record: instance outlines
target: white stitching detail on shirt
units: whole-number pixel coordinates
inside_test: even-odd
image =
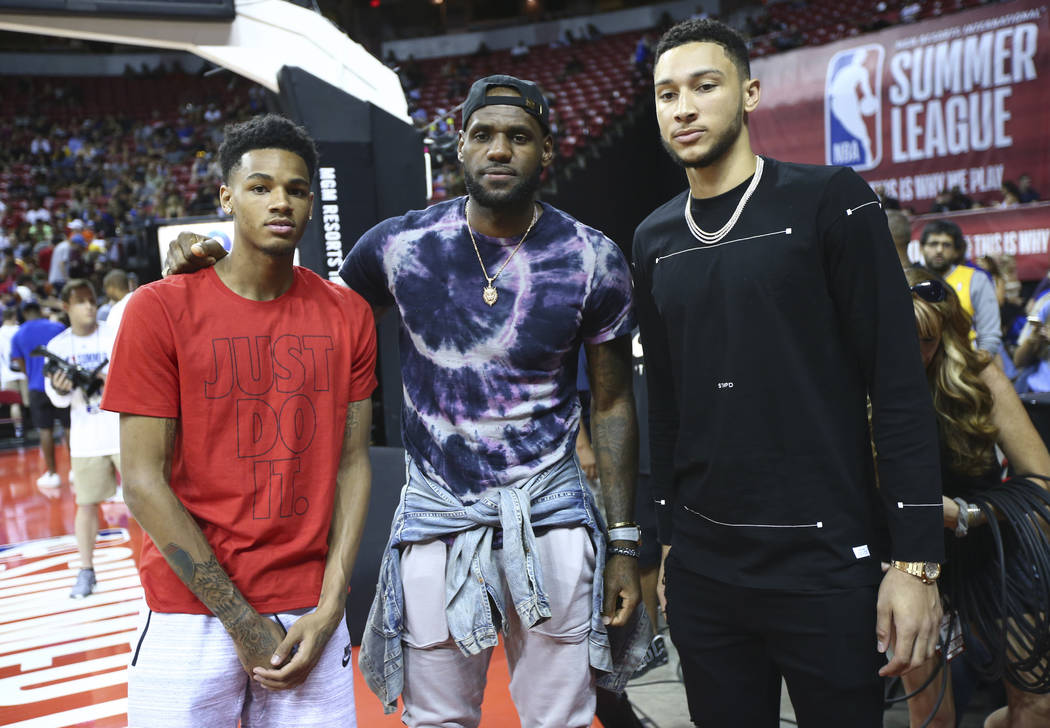
[[[853,214],[853,212],[869,205],[875,204],[881,207],[881,203],[877,200],[873,200],[866,203],[862,204],[857,207],[853,208],[847,208],[845,213],[849,216]]]
[[[762,524],[732,523],[722,522],[711,518],[683,504],[684,509],[706,520],[719,525],[730,527],[778,528],[823,528],[823,522],[819,521],[815,523],[803,524]]]
[[[725,241],[709,245],[699,246],[689,248],[656,258],[654,263],[658,263],[662,260],[684,253],[700,250],[707,250],[732,243],[745,241],[769,236],[786,234],[788,235],[792,234],[792,228],[789,227],[782,230]]]

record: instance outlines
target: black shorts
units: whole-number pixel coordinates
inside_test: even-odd
[[[70,424],[70,407],[56,408],[44,391],[30,390],[30,415],[32,426],[38,429],[51,429],[56,420],[60,421],[68,431]]]

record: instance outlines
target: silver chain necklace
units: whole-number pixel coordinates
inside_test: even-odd
[[[686,199],[684,215],[689,230],[698,241],[706,245],[710,245],[720,242],[735,226],[747,203],[759,184],[762,175],[764,164],[762,157],[756,155],[756,169],[751,181],[737,205],[733,214],[723,227],[712,233],[706,232],[697,225],[692,216],[691,210],[692,194],[687,195]]]

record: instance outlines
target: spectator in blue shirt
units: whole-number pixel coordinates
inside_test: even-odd
[[[43,316],[40,304],[34,301],[23,303],[23,313],[25,320],[11,340],[11,368],[27,373],[30,403],[30,424],[37,428],[47,471],[37,479],[37,487],[49,498],[58,498],[61,480],[56,470],[53,427],[57,418],[68,431],[69,423],[69,410],[56,408],[45,393],[43,369],[44,359],[40,356],[32,356],[31,352],[37,347],[45,345],[66,327]]]

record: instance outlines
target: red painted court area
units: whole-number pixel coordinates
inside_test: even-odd
[[[23,728],[64,728],[68,726],[127,727],[126,706],[127,693],[126,670],[131,655],[143,595],[135,565],[142,536],[139,527],[119,508],[103,510],[103,528],[96,549],[95,566],[98,584],[96,592],[84,600],[71,600],[68,595],[79,566],[73,532],[75,504],[65,476],[69,471],[68,451],[59,445],[56,455],[64,483],[60,500],[47,500],[34,485],[43,468],[36,447],[0,452],[0,726]],[[520,724],[509,697],[506,659],[501,646],[493,654],[481,727],[502,728]],[[355,687],[359,727],[380,728],[401,726],[398,712],[385,717],[380,704],[357,673],[355,648]]]

